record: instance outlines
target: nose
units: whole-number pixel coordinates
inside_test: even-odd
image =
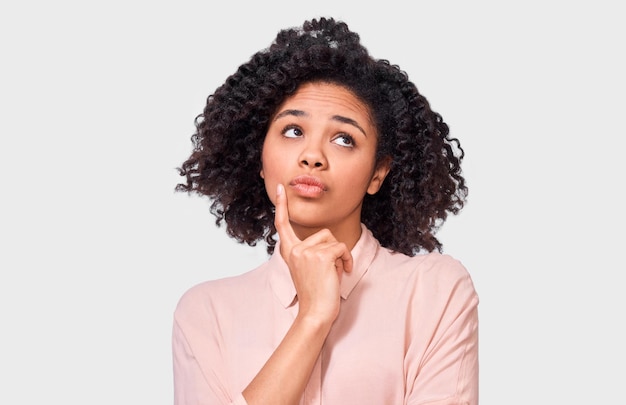
[[[323,163],[319,161],[316,161],[311,163],[310,164],[308,160],[305,159],[301,161],[301,165],[302,164],[306,166],[312,166],[316,168],[322,167],[323,165]]]
[[[309,142],[304,149],[300,155],[300,164],[307,167],[312,168],[325,168],[327,165],[327,161],[324,153],[321,146],[316,142]]]

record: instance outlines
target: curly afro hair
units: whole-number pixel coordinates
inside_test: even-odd
[[[377,160],[390,159],[391,169],[378,193],[365,196],[362,211],[362,220],[382,245],[392,250],[412,256],[421,251],[443,250],[435,234],[450,213],[456,214],[463,208],[468,192],[460,165],[464,155],[458,139],[449,137],[449,128],[399,67],[383,59],[374,59],[360,42],[360,35],[349,30],[346,23],[329,17],[309,20],[300,27],[281,30],[270,47],[256,53],[208,97],[204,111],[195,120],[196,132],[192,135],[193,152],[177,171],[187,180],[177,185],[176,190],[208,196],[211,202],[210,211],[216,218],[217,227],[225,222],[228,235],[253,247],[261,240],[265,241],[270,255],[275,249],[274,207],[266,193],[263,180],[260,176],[262,144],[271,118],[281,103],[304,83],[323,82],[338,84],[350,90],[369,107],[378,131]]]

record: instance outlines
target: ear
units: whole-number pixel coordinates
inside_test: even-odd
[[[263,180],[265,178],[264,176],[264,172],[262,168],[260,171],[260,176]]]
[[[367,191],[368,194],[372,195],[379,191],[382,185],[384,180],[389,172],[391,168],[391,164],[392,160],[391,157],[387,156],[380,161],[377,165],[369,184]]]

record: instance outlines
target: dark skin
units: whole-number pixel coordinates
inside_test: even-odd
[[[301,29],[288,29],[280,32],[271,47],[256,54],[209,97],[205,109],[196,122],[197,132],[193,135],[194,151],[181,167],[180,173],[187,181],[177,186],[178,191],[192,192],[209,197],[217,225],[226,224],[228,234],[240,242],[255,245],[260,241],[266,242],[268,253],[272,253],[275,245],[274,207],[262,179],[255,176],[261,170],[261,150],[268,127],[281,104],[302,86],[312,82],[328,82],[347,87],[372,110],[372,122],[379,136],[376,157],[378,164],[387,158],[390,163],[390,171],[380,191],[364,199],[361,217],[363,222],[384,247],[409,255],[442,248],[434,234],[450,213],[457,214],[464,205],[467,189],[460,165],[464,153],[457,139],[450,137],[448,127],[402,70],[386,61],[373,59],[359,42],[359,37],[339,21],[323,18],[306,22]]]
[[[281,254],[288,264],[298,296],[299,310],[294,322],[277,348],[261,370],[244,391],[243,394],[249,404],[296,404],[302,395],[333,322],[339,313],[340,303],[339,287],[342,273],[352,271],[353,259],[348,246],[335,238],[329,230],[323,229],[302,240],[297,236],[290,223],[286,196],[283,185],[278,185],[276,195],[276,206],[275,225],[281,239]]]
[[[447,126],[402,70],[386,61],[373,59],[343,22],[323,18],[305,22],[301,28],[282,30],[268,49],[258,52],[209,97],[205,109],[196,122],[197,132],[193,135],[194,150],[179,171],[187,180],[176,189],[208,196],[218,225],[225,223],[230,236],[251,246],[264,240],[271,255],[279,238],[281,255],[287,264],[297,293],[298,313],[285,337],[243,393],[249,404],[293,404],[299,402],[327,336],[339,312],[341,303],[339,288],[343,273],[352,271],[353,261],[351,253],[364,224],[385,248],[411,256],[422,250],[431,251],[442,248],[434,233],[449,213],[456,213],[463,207],[467,190],[460,166],[463,154],[457,139],[450,137]],[[312,88],[316,89],[301,105],[283,106]]]
[[[360,211],[365,194],[375,194],[381,186],[390,167],[376,162],[377,137],[368,107],[346,88],[329,84],[314,83],[303,87],[280,108],[289,114],[279,114],[270,127],[263,150],[263,169],[261,173],[275,206],[274,224],[280,239],[280,253],[288,266],[297,294],[298,314],[286,335],[264,366],[242,394],[250,404],[295,404],[302,395],[325,341],[340,310],[340,286],[343,273],[352,271],[353,261],[351,251],[361,235]],[[306,179],[320,179],[319,182],[298,182],[304,175]]]

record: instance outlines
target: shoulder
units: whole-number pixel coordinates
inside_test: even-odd
[[[439,301],[445,306],[454,306],[455,304],[461,307],[472,307],[478,305],[478,297],[470,273],[461,261],[447,254],[433,253],[429,253],[417,258],[416,271],[419,275],[422,294],[425,289],[431,290],[429,294],[433,301]]]
[[[182,294],[176,306],[175,313],[175,317],[178,319],[213,313],[214,314],[221,310],[232,307],[229,303],[241,302],[243,297],[248,297],[255,291],[259,291],[259,286],[265,281],[265,264],[254,269],[239,275],[218,279],[201,282],[191,287]]]
[[[469,272],[461,261],[449,255],[435,252],[410,256],[400,255],[392,252],[393,260],[402,264],[395,268],[389,267],[380,270],[379,280],[384,280],[385,273],[393,275],[385,283],[394,285],[394,290],[406,306],[416,330],[422,328],[435,330],[442,325],[450,325],[463,314],[473,314],[479,303],[479,298]]]
[[[440,296],[447,296],[460,293],[464,295],[475,296],[476,294],[470,273],[461,261],[450,255],[436,252],[426,253],[409,256],[382,248],[381,256],[377,261],[380,266],[378,273],[382,279],[390,275],[392,279],[400,278],[406,285],[418,290],[420,295],[430,295],[434,293]]]
[[[448,279],[452,280],[459,279],[469,279],[470,275],[469,272],[462,262],[454,257],[447,254],[443,254],[436,252],[432,252],[427,254],[417,255],[412,258],[414,260],[417,270],[440,279]]]
[[[414,256],[410,256],[382,248],[378,260],[381,265],[390,269],[397,269],[421,276],[448,279],[465,278],[469,277],[469,272],[461,261],[450,255],[437,252],[418,254]]]

